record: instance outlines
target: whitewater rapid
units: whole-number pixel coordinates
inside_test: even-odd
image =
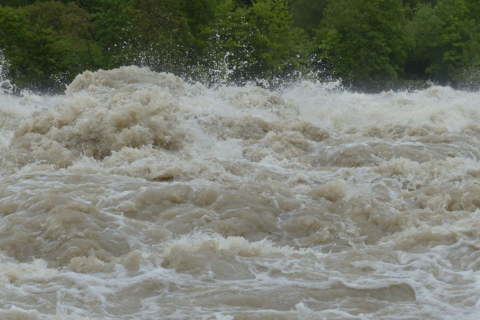
[[[190,84],[171,74],[161,74],[134,67],[78,75],[63,95],[49,96],[0,94],[0,319],[462,319],[480,318],[480,93],[458,91],[442,86],[414,92],[389,92],[372,95],[345,91],[340,85],[303,82],[275,92],[253,86],[208,88],[200,84]]]

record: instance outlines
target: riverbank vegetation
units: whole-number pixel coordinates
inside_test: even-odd
[[[147,66],[156,71],[172,72],[187,79],[197,80],[207,84],[222,82],[241,84],[251,81],[265,85],[274,85],[277,79],[293,80],[303,78],[326,80],[341,79],[346,86],[372,91],[412,85],[416,87],[428,81],[468,89],[476,89],[480,84],[480,2],[476,0],[217,0],[70,0],[56,1],[0,0],[0,52],[2,56],[4,77],[9,79],[18,87],[41,91],[61,91],[77,74],[86,70],[109,69],[125,65]]]

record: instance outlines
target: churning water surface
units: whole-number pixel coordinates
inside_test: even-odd
[[[423,91],[369,95],[344,91],[335,86],[305,82],[276,93],[255,86],[207,88],[199,84],[191,85],[174,76],[130,67],[79,75],[62,96],[0,95],[0,319],[6,319],[461,319],[480,319],[480,93],[459,92],[447,87],[432,87]]]

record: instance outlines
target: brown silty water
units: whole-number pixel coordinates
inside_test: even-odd
[[[16,97],[0,94],[0,319],[478,319],[480,315],[480,166],[479,162],[480,130],[480,95],[438,86],[412,93],[402,92],[371,95],[346,92],[337,85],[304,82],[278,93],[252,86],[209,89],[200,84],[191,85],[174,76],[133,67],[119,69],[79,75],[62,96],[51,97],[30,95]]]

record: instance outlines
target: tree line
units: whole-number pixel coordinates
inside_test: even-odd
[[[210,84],[220,81],[242,85],[251,80],[273,86],[275,81],[309,77],[329,80],[340,79],[346,84],[354,87],[375,90],[407,85],[420,85],[428,81],[472,89],[477,89],[480,77],[480,1],[474,0],[66,0],[59,1],[0,0],[0,52],[4,75],[19,87],[40,90],[60,91],[78,74],[86,70],[109,69],[125,65],[147,66],[156,71],[172,72],[182,77]]]

